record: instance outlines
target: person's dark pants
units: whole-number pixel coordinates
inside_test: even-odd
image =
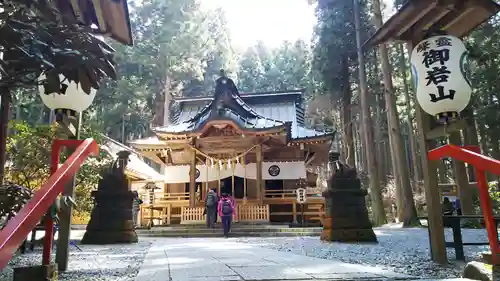
[[[232,215],[227,215],[229,216],[222,216],[222,224],[225,238],[226,237],[228,237],[228,234],[230,230],[232,221]]]
[[[214,206],[213,208],[207,208],[206,211],[206,224],[207,228],[214,228],[214,225],[216,221],[217,217],[217,210]]]

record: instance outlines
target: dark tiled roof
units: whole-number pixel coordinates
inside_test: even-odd
[[[305,139],[331,135],[331,132],[320,131],[309,129],[304,126],[304,110],[302,106],[301,91],[292,91],[289,93],[285,92],[241,94],[235,93],[231,94],[231,98],[244,112],[246,116],[226,107],[217,115],[216,120],[230,120],[234,122],[243,129],[267,129],[285,125],[289,126],[291,139]],[[211,118],[215,118],[212,114],[214,97],[207,97],[203,98],[180,99],[176,101],[180,107],[173,119],[173,125],[155,128],[155,131],[175,134],[193,132],[205,124]],[[277,96],[290,98],[276,98]]]
[[[194,116],[186,120],[172,125],[155,128],[154,131],[158,132],[171,133],[175,134],[193,132],[200,128],[209,121],[214,120],[229,120],[235,122],[240,128],[256,130],[267,129],[284,126],[285,122],[264,117],[259,115],[254,118],[247,118],[228,108],[224,108],[219,113],[215,119],[211,117],[211,109],[205,110],[204,114],[200,115],[196,112],[186,112],[182,114],[184,118],[188,116]],[[202,113],[206,107],[201,109]]]

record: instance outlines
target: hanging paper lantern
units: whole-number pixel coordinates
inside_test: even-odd
[[[467,106],[470,100],[472,91],[470,81],[467,74],[468,70],[467,51],[461,40],[456,37],[447,35],[439,35],[430,37],[422,41],[415,46],[411,55],[412,72],[417,92],[417,100],[423,110],[429,114],[437,117],[441,122],[445,123],[457,117],[459,113]]]
[[[92,103],[96,94],[96,89],[91,88],[89,93],[86,93],[82,88],[80,83],[75,83],[75,81],[70,81],[62,75],[59,75],[59,78],[61,86],[61,91],[57,92],[48,92],[44,84],[46,78],[43,73],[39,78],[40,83],[38,87],[40,97],[42,101],[47,107],[56,112],[56,114],[66,114],[73,117],[76,116],[76,112],[81,112],[88,108]]]

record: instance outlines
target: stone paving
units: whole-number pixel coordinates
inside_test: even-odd
[[[239,243],[231,239],[215,238],[186,239],[178,238],[163,238],[155,241],[146,256],[135,281],[229,281],[252,280],[293,280],[297,281],[314,280],[411,280],[419,278],[383,270],[373,267],[345,263],[337,261],[319,259],[300,255],[262,248],[254,245]]]

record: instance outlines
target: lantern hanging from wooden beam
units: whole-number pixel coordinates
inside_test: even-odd
[[[465,109],[470,100],[472,90],[468,74],[468,66],[467,51],[465,46],[459,38],[447,35],[435,35],[427,38],[416,45],[413,50],[411,56],[412,73],[417,91],[417,100],[423,110],[429,114],[435,116],[442,123],[447,123],[458,117],[458,113]]]

